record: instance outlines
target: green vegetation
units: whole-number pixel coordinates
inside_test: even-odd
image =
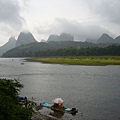
[[[78,65],[120,65],[120,56],[98,56],[100,57],[96,56],[82,56],[80,57],[76,56],[72,57],[74,56],[70,57],[54,57],[38,58],[28,59],[29,61],[33,61],[47,63],[52,63],[63,64]]]
[[[33,102],[30,103],[29,101],[29,104],[25,107],[22,106],[24,105],[21,105],[18,99],[18,96],[20,92],[21,88],[23,88],[23,85],[16,80],[10,80],[4,79],[0,79],[0,120],[31,120],[31,117],[33,112],[32,108]]]
[[[66,41],[61,41],[63,42],[56,42],[40,43],[36,43],[20,46],[10,50],[3,54],[2,57],[38,57],[55,56],[111,56],[119,56],[120,54],[120,44],[116,45],[117,44],[96,44],[85,42]]]

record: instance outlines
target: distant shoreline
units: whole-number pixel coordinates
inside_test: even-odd
[[[99,66],[114,65],[120,65],[120,56],[71,56],[69,57],[65,56],[67,57],[46,57],[32,58],[26,59],[27,61],[34,62],[50,63],[51,64],[60,64],[75,65],[82,65],[95,66]]]

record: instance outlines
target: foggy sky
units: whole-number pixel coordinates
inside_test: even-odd
[[[120,35],[120,17],[119,13],[120,9],[120,0],[0,0],[0,46],[4,44],[8,41],[9,37],[14,36],[17,38],[20,32],[23,31],[30,31],[39,42],[42,38],[43,39],[47,40],[50,34],[56,34],[60,35],[63,32],[72,34],[76,40],[84,41],[88,38],[98,39],[103,33],[107,33],[108,34],[112,37],[114,38]]]

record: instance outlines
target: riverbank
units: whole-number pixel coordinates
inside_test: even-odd
[[[79,56],[81,57],[77,56],[72,56],[74,57],[53,57],[37,58],[33,58],[27,59],[27,61],[36,62],[48,63],[57,64],[61,64],[76,65],[91,65],[96,66],[111,65],[120,65],[120,56]]]
[[[42,108],[41,106],[36,106],[34,109],[34,113],[32,117],[32,120],[56,120],[58,119],[49,115],[43,115],[39,110],[43,109]]]
[[[56,120],[58,119],[45,115],[41,114],[40,112],[37,112],[33,114],[32,119],[33,120]]]

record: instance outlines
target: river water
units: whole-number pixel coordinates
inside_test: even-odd
[[[49,64],[45,64],[38,62],[27,62],[23,59],[19,58],[0,58],[0,78],[4,78],[17,79],[24,85],[24,87],[21,91],[21,96],[26,96],[30,99],[32,98],[35,102],[39,103],[45,101],[50,102],[55,98],[60,97],[64,100],[64,104],[68,107],[74,107],[78,108],[79,112],[74,116],[67,114],[67,113],[57,116],[58,119],[69,120],[120,120],[120,67],[119,65],[115,66],[111,65],[107,66],[92,66],[70,65]],[[39,110],[45,114],[51,114],[51,111],[46,109],[44,110]],[[52,113],[53,116],[55,114],[53,113]],[[83,114],[80,113],[82,112]]]

